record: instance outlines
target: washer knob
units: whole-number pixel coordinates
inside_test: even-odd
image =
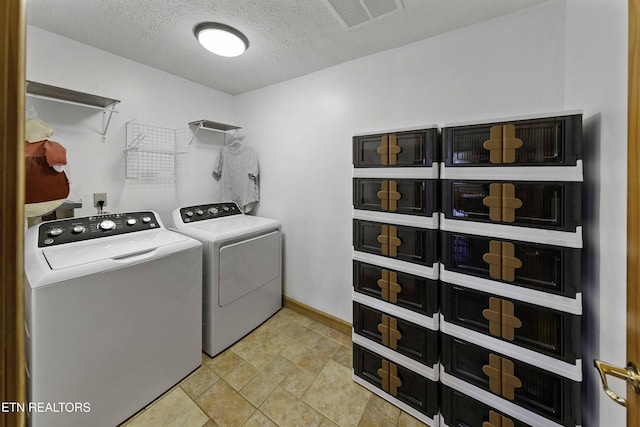
[[[138,221],[134,218],[128,218],[126,221],[127,225],[132,226],[136,224],[137,222]]]
[[[202,215],[204,214],[203,210],[199,209],[197,211],[196,209],[196,214],[198,215]]]
[[[186,211],[185,214],[188,217],[192,217],[194,213],[191,211]]]
[[[49,229],[48,235],[53,237],[61,235],[63,233],[63,229],[59,227],[57,227],[50,230]]]
[[[113,230],[116,226],[115,222],[114,222],[110,220],[103,220],[98,226],[99,229],[102,230],[106,231]]]
[[[218,210],[216,207],[211,207],[213,208],[208,209],[208,213],[215,215],[217,215],[219,211]]]
[[[151,221],[151,217],[147,216],[143,217],[142,218],[142,222],[145,223],[145,224],[150,222]]]
[[[229,207],[225,205],[224,204],[223,209],[225,212],[229,211]]]
[[[83,225],[77,225],[73,227],[72,232],[75,234],[79,234],[83,233],[86,229]]]

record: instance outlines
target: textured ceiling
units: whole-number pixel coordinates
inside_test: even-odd
[[[303,75],[347,61],[427,38],[540,3],[546,0],[402,0],[403,8],[350,29],[337,19],[325,0],[27,0],[27,23],[40,28],[231,94],[238,94]],[[244,55],[234,58],[222,58],[209,53],[200,46],[191,31],[194,25],[203,21],[215,21],[236,27],[250,39],[250,48]]]

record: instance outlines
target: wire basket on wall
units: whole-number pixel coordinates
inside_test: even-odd
[[[173,129],[141,124],[135,121],[125,123],[125,147],[126,179],[175,179],[185,176],[186,172],[187,155],[188,129]]]

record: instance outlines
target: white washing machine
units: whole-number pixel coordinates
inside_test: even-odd
[[[148,211],[59,220],[42,223],[27,230],[25,237],[25,308],[28,421],[32,427],[116,426],[139,411],[201,365],[201,280],[202,246],[198,241],[165,229],[155,213]]]
[[[234,202],[224,202],[186,207],[174,210],[172,217],[175,229],[179,232],[199,240],[203,245],[203,350],[212,357],[226,349],[266,320],[280,309],[282,304],[282,261],[281,224],[275,220],[243,214]]]

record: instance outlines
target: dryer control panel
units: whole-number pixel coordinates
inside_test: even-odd
[[[162,226],[152,211],[129,213],[119,213],[95,216],[57,220],[39,224],[38,247],[45,247],[105,237],[158,228]]]
[[[185,223],[193,222],[202,220],[206,220],[225,217],[233,215],[239,215],[243,214],[235,202],[223,202],[221,203],[216,203],[180,208],[180,214],[181,220]]]

